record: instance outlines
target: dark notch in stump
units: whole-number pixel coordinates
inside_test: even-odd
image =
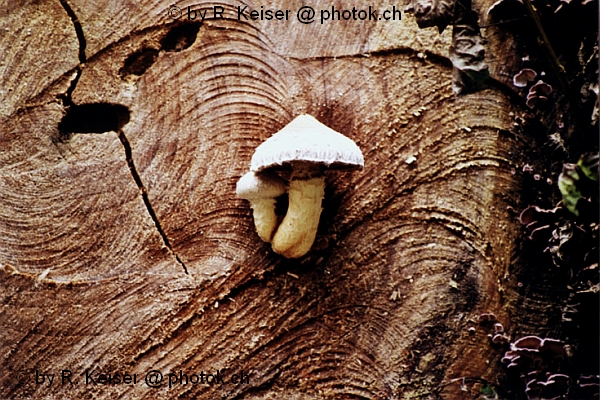
[[[197,22],[193,22],[174,26],[160,41],[161,49],[168,52],[178,52],[188,48],[194,43],[197,37],[201,24]]]
[[[68,108],[67,113],[60,122],[58,127],[62,139],[66,139],[74,133],[103,133],[111,131],[119,132],[123,126],[129,122],[130,118],[130,114],[128,108],[120,104],[102,103],[90,103],[92,104],[72,105]]]
[[[201,26],[200,22],[190,22],[188,23],[178,24],[172,27],[160,40],[160,49],[146,46],[131,54],[127,57],[119,71],[119,74],[122,79],[126,79],[129,75],[141,76],[156,62],[160,51],[173,52],[179,52],[190,47],[196,41],[197,35]]]
[[[134,75],[139,76],[143,75],[150,66],[154,64],[158,56],[159,52],[158,50],[151,48],[144,48],[130,55],[125,61],[123,66],[119,72],[122,79],[129,75]]]

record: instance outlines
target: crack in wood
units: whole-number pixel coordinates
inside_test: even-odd
[[[72,95],[82,74],[82,66],[87,60],[86,53],[85,55],[86,42],[82,27],[75,13],[66,0],[59,0],[62,6],[70,18],[74,26],[79,45],[78,57],[79,59],[79,64],[76,68],[76,75],[66,92],[62,98],[64,106],[68,106],[72,104]]]
[[[449,58],[442,55],[440,55],[428,50],[421,51],[408,47],[395,47],[393,48],[385,48],[372,51],[347,53],[335,55],[313,56],[306,57],[288,56],[276,53],[280,57],[295,61],[317,61],[330,60],[355,59],[375,57],[384,57],[396,55],[407,55],[410,57],[417,58],[423,61],[427,61],[435,65],[438,65],[445,68],[451,68],[452,64]]]
[[[149,214],[153,221],[156,228],[162,239],[164,244],[183,269],[186,275],[189,275],[186,265],[183,262],[173,249],[166,234],[161,226],[160,222],[151,204],[146,190],[134,164],[133,160],[131,147],[123,131],[119,130],[118,135],[121,142],[124,148],[126,156],[126,160],[133,178],[141,192],[143,201]]]
[[[175,252],[170,243],[166,234],[162,228],[149,200],[147,192],[133,162],[132,151],[129,143],[120,126],[117,129],[119,138],[124,148],[126,156],[126,161],[135,182],[141,191],[143,201],[148,212],[151,217],[156,228],[161,237],[164,244],[183,269],[186,275],[189,275],[187,268],[183,262]],[[82,74],[82,66],[86,63],[87,59],[85,52],[86,44],[85,36],[81,25],[75,13],[66,0],[59,0],[62,6],[70,18],[73,24],[79,44],[78,58],[80,63],[76,68],[77,73],[63,97],[63,104],[67,107],[77,107],[72,100],[72,95]]]
[[[82,27],[76,15],[73,10],[67,2],[66,0],[59,0],[62,6],[70,18],[74,26],[79,44],[79,55],[78,53],[80,63],[86,63],[86,53],[85,55],[86,42]]]

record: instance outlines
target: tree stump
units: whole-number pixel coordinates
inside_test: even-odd
[[[529,139],[515,132],[515,118],[521,109],[508,92],[497,87],[458,97],[451,88],[450,30],[419,29],[413,17],[403,12],[401,21],[330,21],[301,24],[295,16],[304,3],[292,1],[248,2],[248,10],[291,10],[289,21],[238,19],[238,3],[188,3],[148,2],[129,3],[60,1],[38,3],[19,2],[3,9],[0,75],[2,97],[0,143],[0,296],[2,307],[0,398],[22,399],[113,398],[233,398],[256,399],[357,398],[372,399],[460,397],[462,377],[494,381],[503,351],[489,343],[489,329],[476,323],[480,313],[494,313],[508,330],[512,321],[506,304],[514,301],[516,282],[509,273],[521,230],[517,218],[521,203],[521,166],[528,157]],[[235,183],[247,170],[255,147],[303,112],[355,140],[365,156],[365,169],[348,174],[329,174],[317,240],[309,254],[295,261],[278,256],[256,235],[248,203],[235,197]],[[495,64],[509,48],[491,36],[490,70],[501,84],[505,80]],[[367,6],[331,1],[320,9],[363,9]],[[151,370],[164,374],[164,382],[154,389],[147,379]],[[201,372],[224,379],[198,383]],[[392,9],[393,3],[374,2],[373,9]]]

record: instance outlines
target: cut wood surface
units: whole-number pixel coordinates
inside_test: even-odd
[[[237,21],[237,7],[299,10],[303,2],[187,3],[56,0],[43,2],[14,2],[0,10],[0,305],[0,399],[145,398],[253,399],[364,398],[462,398],[459,377],[495,380],[502,351],[490,344],[488,327],[477,324],[477,315],[490,311],[509,329],[512,320],[506,305],[515,300],[512,260],[517,245],[522,165],[528,156],[528,141],[514,130],[519,111],[505,90],[497,88],[457,97],[451,89],[451,65],[447,57],[452,32],[418,28],[412,16],[402,12],[402,21],[335,21],[307,24],[291,21]],[[281,258],[256,236],[249,204],[235,197],[235,183],[248,169],[254,148],[303,112],[355,140],[365,156],[364,171],[328,174],[323,213],[314,249],[298,261]],[[221,373],[225,384],[168,384],[167,373]],[[201,12],[224,6],[226,18],[186,21],[187,8]],[[489,62],[500,83],[506,81],[506,70],[497,67],[504,48],[489,32],[495,55]],[[98,384],[100,374],[137,374],[137,384]],[[166,375],[160,388],[150,388],[144,379],[152,369]],[[349,9],[353,4],[331,1],[314,7]],[[184,14],[177,22],[167,16],[173,4]],[[370,3],[376,9],[404,8],[404,4]],[[232,375],[244,373],[249,382],[232,384]],[[62,370],[72,371],[72,384],[61,381]],[[54,381],[40,384],[40,374],[55,374]]]

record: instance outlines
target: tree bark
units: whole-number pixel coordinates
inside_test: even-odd
[[[402,21],[332,21],[302,25],[293,16],[303,4],[291,1],[249,2],[248,10],[264,8],[293,10],[288,21],[237,20],[237,5],[224,4],[226,18],[187,21],[187,6],[179,5],[183,15],[176,23],[168,17],[170,3],[65,2],[17,3],[2,11],[0,47],[2,94],[0,144],[0,349],[0,398],[279,398],[461,398],[462,377],[494,382],[503,350],[489,342],[490,327],[476,323],[480,313],[494,313],[507,330],[511,328],[511,308],[517,283],[510,273],[521,232],[517,217],[521,208],[522,166],[529,161],[529,138],[516,132],[515,119],[523,111],[501,84],[506,81],[494,65],[510,50],[490,36],[492,75],[498,78],[499,86],[457,98],[451,90],[450,30],[418,29],[412,16],[402,13]],[[249,204],[235,197],[235,183],[248,169],[253,149],[300,113],[308,113],[354,140],[364,152],[365,169],[358,172],[329,174],[316,246],[299,261],[281,258],[256,236]],[[182,374],[221,374],[226,384],[168,383]],[[137,374],[137,383],[100,384],[100,374]],[[159,388],[150,388],[144,378],[154,369],[167,379]],[[191,5],[191,10],[213,12],[217,2]],[[320,8],[351,9],[352,5],[334,1]],[[232,375],[244,373],[249,383],[231,384]],[[392,3],[370,4],[375,9],[392,8]],[[63,370],[72,373],[71,381],[62,379]]]

